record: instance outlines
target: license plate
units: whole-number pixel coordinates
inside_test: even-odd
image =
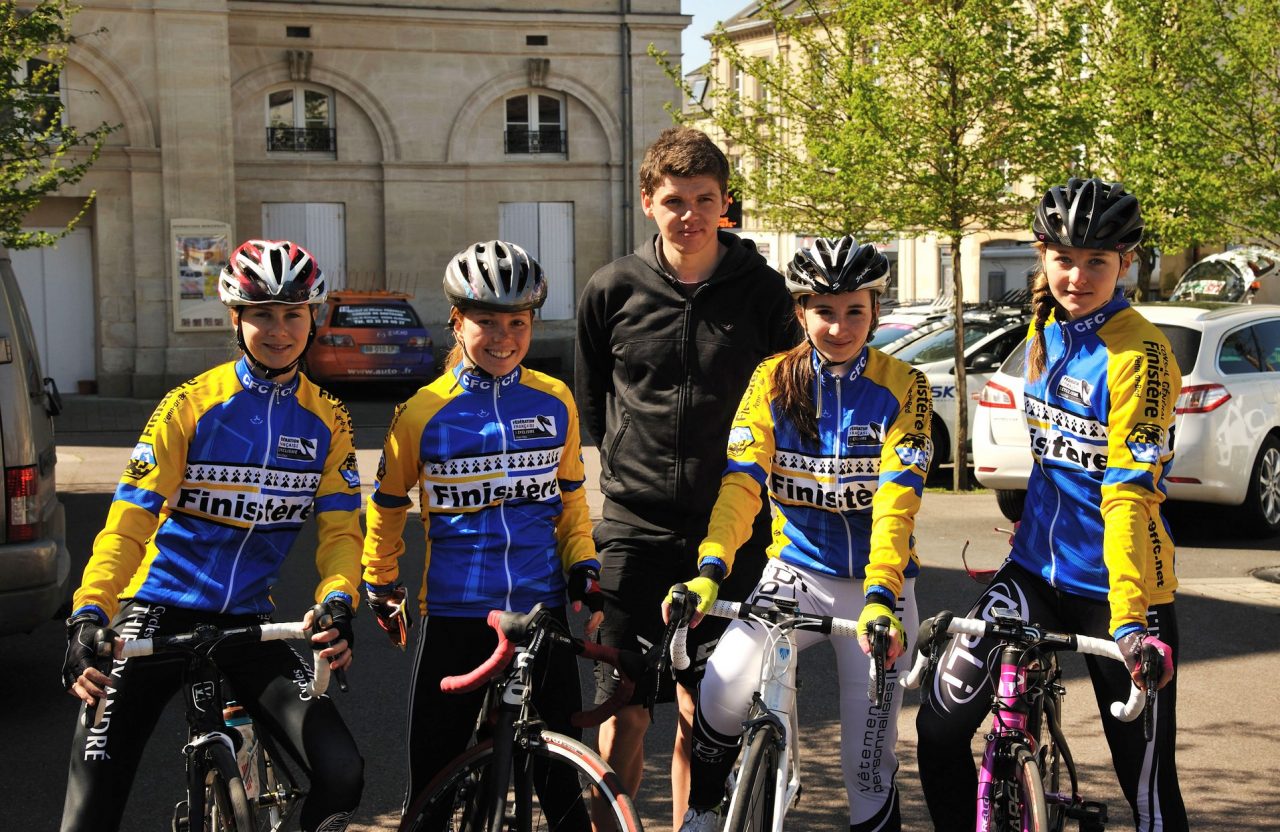
[[[371,344],[361,346],[362,352],[366,354],[394,354],[399,353],[400,349],[399,345]]]

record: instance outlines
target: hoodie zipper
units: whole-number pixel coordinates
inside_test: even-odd
[[[227,593],[219,613],[225,613],[233,597],[238,566],[243,552],[256,526],[255,522],[247,529],[244,537],[236,552],[232,565],[227,587]],[[267,440],[260,466],[264,471],[269,461],[274,440],[272,416],[273,408],[279,389],[279,385],[274,385],[268,395],[266,422],[267,432]],[[258,492],[258,500],[262,499],[261,491]]]

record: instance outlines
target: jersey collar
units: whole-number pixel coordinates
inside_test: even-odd
[[[869,353],[868,348],[865,344],[848,372],[838,376],[827,369],[825,360],[816,349],[811,348],[811,363],[816,371],[823,380],[828,378],[838,380],[842,382],[851,382],[859,378],[865,369]]]
[[[478,367],[465,367],[462,363],[454,370],[455,376],[461,386],[470,391],[487,391],[496,387],[505,388],[518,383],[522,375],[523,368],[519,365],[509,373],[501,377],[496,378]]]
[[[1084,335],[1095,331],[1104,325],[1117,313],[1129,307],[1129,303],[1124,297],[1122,291],[1118,289],[1113,297],[1106,305],[1092,313],[1081,318],[1061,323],[1063,327],[1074,335]]]
[[[296,391],[300,382],[301,374],[296,374],[292,380],[286,383],[278,383],[255,376],[252,372],[247,357],[242,356],[235,364],[236,374],[243,388],[252,393],[260,395],[269,395],[275,393],[283,397],[293,395]]]

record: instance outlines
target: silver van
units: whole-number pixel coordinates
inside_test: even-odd
[[[56,453],[52,418],[62,407],[55,383],[43,377],[29,319],[7,250],[0,248],[0,466],[3,470],[3,499],[0,503],[0,635],[27,632],[60,613],[69,601],[71,563],[65,540],[65,512],[55,490]]]

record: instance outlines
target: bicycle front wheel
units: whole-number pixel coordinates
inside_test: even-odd
[[[254,815],[247,797],[234,754],[222,745],[210,745],[206,751],[206,768],[204,782],[204,816],[200,828],[209,832],[257,832]]]
[[[497,828],[528,832],[589,832],[591,828],[590,811],[593,794],[600,798],[596,829],[605,832],[640,832],[641,826],[629,796],[623,791],[612,769],[584,744],[555,732],[541,731],[526,748],[515,749],[511,776],[499,785],[493,767],[493,740],[485,740],[460,755],[415,798],[400,825],[401,832],[488,832],[494,825],[491,807],[497,803],[497,788],[504,789],[506,811]]]
[[[753,730],[747,741],[747,747],[736,782],[729,815],[725,825],[725,832],[765,832],[772,829],[776,810],[775,795],[781,751],[781,736],[776,725],[766,723]]]
[[[1049,832],[1049,818],[1045,798],[1043,783],[1041,779],[1038,758],[1025,745],[1019,745],[1014,750],[1014,756],[1023,828],[1029,832]]]

